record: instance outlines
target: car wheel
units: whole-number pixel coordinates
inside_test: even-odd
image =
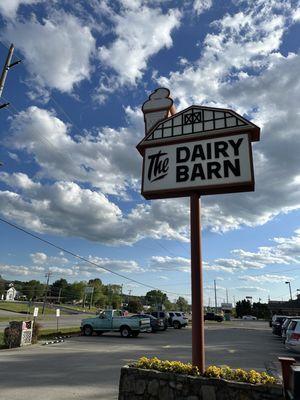
[[[93,328],[89,325],[85,325],[83,328],[83,332],[84,336],[92,336],[93,332]]]
[[[121,327],[120,333],[122,337],[126,338],[130,337],[131,333],[131,331],[129,327],[125,326]]]
[[[174,329],[180,329],[181,327],[181,325],[179,321],[174,321],[173,324]]]
[[[132,337],[136,338],[136,336],[137,338],[140,332],[139,331],[135,331],[133,332],[132,333]]]

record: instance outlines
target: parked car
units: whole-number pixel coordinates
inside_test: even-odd
[[[150,323],[150,318],[136,318],[124,317],[122,310],[104,310],[95,318],[87,318],[82,320],[81,325],[81,329],[82,333],[86,336],[91,336],[95,332],[99,335],[103,334],[102,333],[111,331],[120,332],[122,337],[137,337],[140,332],[146,332],[151,328]]]
[[[182,327],[186,327],[188,324],[188,318],[184,312],[174,311],[169,311],[169,316],[170,316],[168,321],[170,326],[172,326],[176,329],[181,329]]]
[[[168,327],[169,313],[164,311],[153,311],[145,314],[149,314],[155,317],[163,320],[164,324],[164,329],[165,331]]]
[[[285,345],[287,349],[292,350],[296,352],[300,352],[300,319],[292,319],[290,323],[286,332],[286,340]]]
[[[274,322],[272,322],[272,332],[274,335],[281,336],[281,329],[283,324],[287,317],[288,316],[277,316]]]
[[[292,320],[295,319],[300,318],[296,316],[289,316],[288,318],[287,316],[281,327],[281,336],[283,340],[284,344],[285,343],[286,337],[286,333],[288,329],[288,327]]]
[[[270,320],[269,324],[272,329],[273,324],[276,320],[277,317],[287,317],[283,315],[279,315],[275,314],[272,316],[271,322]]]
[[[241,319],[246,320],[257,320],[257,317],[250,315],[245,315],[241,317],[243,318]]]
[[[139,318],[141,319],[146,318],[150,318],[151,333],[152,332],[156,332],[160,330],[164,330],[164,323],[163,319],[154,317],[155,316],[144,314],[136,314],[134,315],[133,315],[129,318]]]
[[[204,315],[204,321],[209,320],[209,321],[213,321],[222,322],[224,319],[225,318],[221,315],[216,314],[211,312],[209,312]]]

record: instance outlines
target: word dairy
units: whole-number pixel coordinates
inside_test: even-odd
[[[249,191],[253,183],[253,179],[250,144],[248,133],[239,134],[221,137],[153,147],[145,149],[144,166],[143,193],[160,190],[189,189],[206,187],[215,187],[228,184],[233,185],[241,184],[245,185],[249,184]]]

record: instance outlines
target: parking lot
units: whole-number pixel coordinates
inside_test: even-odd
[[[40,344],[25,348],[0,351],[0,381],[1,387],[0,400],[18,400],[22,398],[35,398],[40,400],[101,399],[117,399],[119,374],[121,366],[137,359],[142,356],[157,356],[163,359],[178,360],[186,362],[191,362],[191,327],[179,330],[169,329],[165,332],[159,332],[155,334],[143,334],[136,338],[123,339],[116,333],[90,337],[73,337],[62,343],[45,346]],[[267,323],[258,321],[232,321],[225,323],[206,323],[206,365],[226,364],[234,368],[239,367],[250,369],[264,370],[266,366],[277,364],[277,356],[292,355],[284,349],[279,337],[273,336]]]

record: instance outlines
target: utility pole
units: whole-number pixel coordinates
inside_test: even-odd
[[[290,299],[291,300],[293,300],[292,296],[291,283],[290,281],[286,281],[285,283],[289,285]]]
[[[44,315],[46,300],[47,300],[47,296],[49,284],[50,277],[52,274],[49,270],[45,275],[46,279],[47,277],[46,287],[45,291],[43,304],[42,313]]]
[[[226,287],[226,302],[228,305],[229,300],[228,302],[228,290]]]
[[[216,280],[214,280],[214,287],[215,301],[215,313],[217,313],[217,293],[216,284]]]
[[[61,295],[62,291],[62,288],[60,288],[59,291],[58,300],[58,304],[60,304]]]
[[[234,295],[233,297],[233,302],[234,308],[236,305],[236,300]]]
[[[0,79],[0,99],[2,95],[4,89],[5,83],[9,69],[18,64],[22,61],[21,60],[17,60],[16,62],[11,63],[12,58],[14,50],[14,46],[12,43],[9,49],[7,57],[4,65],[2,71]],[[10,104],[8,103],[4,103],[0,105],[0,109],[3,108],[4,108]]]

